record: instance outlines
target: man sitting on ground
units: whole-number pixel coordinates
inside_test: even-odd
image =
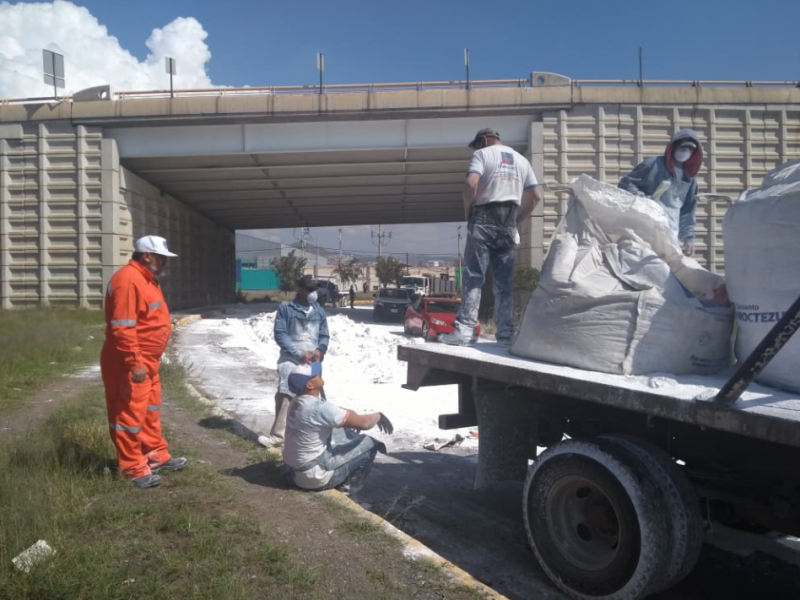
[[[289,390],[296,396],[289,405],[283,454],[285,478],[289,484],[306,490],[321,490],[334,488],[344,484],[349,485],[351,490],[366,477],[378,452],[387,453],[384,444],[367,435],[357,434],[354,430],[368,430],[377,425],[382,432],[391,434],[394,430],[391,423],[381,412],[361,415],[351,410],[343,409],[321,398],[320,393],[324,384],[321,376],[322,366],[319,361],[297,366],[288,377]]]

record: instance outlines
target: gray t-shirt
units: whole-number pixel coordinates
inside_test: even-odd
[[[322,454],[329,445],[334,428],[342,427],[347,411],[334,404],[310,395],[301,395],[292,400],[288,410],[283,455],[283,462],[293,469],[299,469]],[[316,466],[304,471],[295,471],[294,478],[297,486],[315,488],[328,483],[333,473],[325,471],[320,467]]]
[[[467,172],[480,175],[475,205],[481,205],[493,202],[506,202],[510,201],[520,204],[523,191],[538,185],[532,166],[528,160],[510,147],[503,145],[492,145],[474,152]]]

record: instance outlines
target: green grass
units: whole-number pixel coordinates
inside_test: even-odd
[[[319,494],[312,497],[326,512],[337,518],[337,530],[359,543],[368,542],[373,546],[374,550],[384,555],[391,550],[396,552],[403,543],[396,537],[387,532],[384,528],[372,521],[354,512],[344,504],[324,494]]]
[[[68,372],[98,360],[104,337],[104,316],[101,311],[32,309],[28,310],[0,310],[0,330],[3,342],[0,346],[0,413],[19,406],[38,388]]]
[[[0,600],[147,598],[151,600],[178,598],[234,600],[249,598],[304,596],[314,591],[318,575],[295,559],[291,549],[267,540],[258,522],[235,511],[232,488],[223,476],[196,463],[184,472],[168,474],[170,486],[143,492],[115,475],[115,453],[108,436],[102,390],[96,388],[61,406],[45,424],[14,441],[0,447]],[[11,559],[41,538],[57,550],[57,554],[25,575],[14,568]]]

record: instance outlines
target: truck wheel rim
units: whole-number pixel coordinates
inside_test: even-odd
[[[594,482],[578,476],[565,477],[554,485],[547,499],[548,530],[551,538],[564,557],[575,566],[583,570],[594,571],[608,567],[617,555],[621,533],[621,528],[617,509],[606,493]]]

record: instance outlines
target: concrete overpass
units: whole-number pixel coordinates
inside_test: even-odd
[[[165,235],[181,256],[164,286],[174,308],[230,300],[233,293],[233,229],[462,221],[460,192],[470,151],[465,145],[479,127],[495,126],[505,141],[530,158],[541,181],[566,181],[581,173],[614,182],[646,156],[661,153],[672,132],[682,127],[694,127],[706,143],[708,159],[700,177],[702,190],[735,196],[758,183],[774,165],[800,156],[800,90],[795,83],[704,85],[699,82],[615,82],[577,82],[548,74],[534,74],[529,81],[475,82],[469,91],[460,84],[403,84],[326,89],[323,95],[308,89],[185,90],[172,99],[165,92],[119,93],[114,100],[67,101],[51,104],[0,101],[0,302],[4,308],[38,304],[100,306],[106,280],[129,256],[134,238],[146,232]],[[564,199],[549,193],[522,233],[520,260],[540,265],[550,235],[565,209]],[[712,269],[722,270],[721,220],[726,206],[704,203],[699,207],[698,244],[701,259]]]

